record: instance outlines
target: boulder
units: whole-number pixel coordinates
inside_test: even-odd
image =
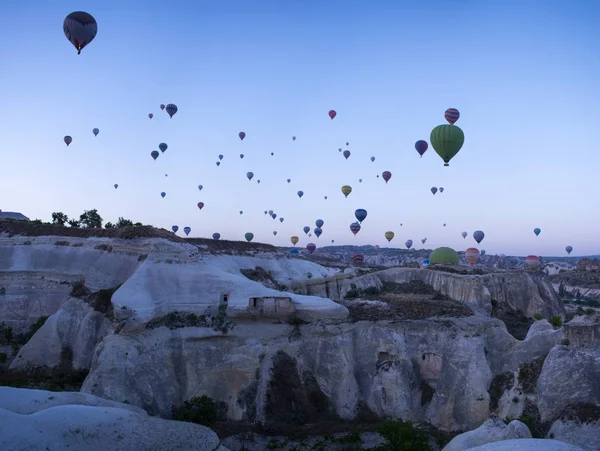
[[[526,425],[520,421],[514,420],[507,425],[499,418],[493,415],[480,426],[476,429],[466,432],[455,437],[444,447],[442,451],[463,451],[479,445],[494,442],[511,439],[532,438],[531,433]]]

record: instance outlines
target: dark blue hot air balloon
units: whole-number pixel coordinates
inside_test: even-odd
[[[213,233],[212,237],[213,237],[214,240],[219,240],[221,236],[220,233]]]
[[[310,227],[308,226],[304,226],[303,229],[304,233],[307,234],[310,232]]]
[[[367,216],[367,211],[364,209],[357,209],[355,212],[355,216],[357,220],[361,223]]]
[[[185,234],[187,235],[185,236],[189,235],[190,231],[191,233],[191,227],[187,226],[185,228],[184,226],[184,230],[183,228]]]
[[[178,233],[177,232],[179,229],[180,228],[176,225],[174,225],[172,226],[172,230],[174,233]]]
[[[316,227],[313,232],[314,232],[314,233],[317,237],[318,238],[322,233],[322,229],[320,227]]]

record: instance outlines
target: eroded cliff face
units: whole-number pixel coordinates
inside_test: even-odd
[[[203,328],[186,328],[171,330],[163,327],[128,336],[109,335],[96,347],[90,373],[81,390],[109,399],[129,402],[157,414],[168,415],[172,407],[193,396],[207,394],[227,407],[227,417],[233,420],[287,422],[292,414],[305,421],[315,421],[333,417],[352,419],[368,410],[382,417],[386,415],[430,422],[437,427],[450,430],[462,430],[478,427],[489,415],[488,387],[494,375],[489,362],[490,355],[506,363],[530,344],[512,339],[499,319],[470,318],[393,322],[326,323],[297,326],[278,324],[240,324],[226,336]],[[553,346],[549,342],[548,347],[532,349],[533,355],[544,354]]]

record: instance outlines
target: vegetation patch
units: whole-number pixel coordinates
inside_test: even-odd
[[[85,283],[84,279],[79,281],[75,282],[72,287],[70,294],[71,297],[79,298],[83,298],[88,296],[92,293],[91,292],[86,286],[85,288]]]
[[[571,404],[567,406],[559,413],[555,419],[560,419],[568,421],[574,421],[582,423],[595,422],[600,418],[600,406],[593,403],[577,403],[575,404]]]
[[[225,334],[234,328],[236,324],[226,319],[226,305],[220,305],[217,313],[213,315],[209,312],[202,315],[197,315],[193,313],[177,311],[172,312],[164,316],[155,318],[149,321],[146,325],[146,329],[152,329],[160,327],[167,327],[172,330],[187,327],[203,327],[210,328],[216,331],[220,331]]]
[[[112,318],[114,317],[114,308],[112,302],[112,297],[115,292],[119,289],[121,285],[108,289],[99,290],[98,292],[94,293],[91,303],[95,311],[105,314],[107,317]]]
[[[88,369],[74,369],[72,365],[72,350],[66,346],[61,353],[61,360],[60,364],[54,367],[40,366],[31,367],[24,370],[11,371],[11,370],[0,369],[0,385],[18,388],[30,388],[54,391],[79,391],[89,371]]]
[[[525,393],[535,393],[536,388],[538,379],[542,369],[543,364],[545,360],[545,355],[544,357],[525,363],[519,367],[518,376],[518,381],[522,388]]]
[[[172,417],[174,420],[191,422],[209,427],[213,425],[217,418],[217,405],[208,395],[203,395],[200,397],[194,397],[189,400],[184,401],[179,407],[172,406]]]
[[[377,432],[389,442],[374,449],[376,451],[432,451],[431,446],[429,444],[429,439],[426,433],[416,428],[411,421],[393,420],[386,420],[377,427]]]
[[[515,380],[515,375],[511,372],[507,372],[505,373],[499,374],[494,377],[490,385],[489,391],[490,399],[490,411],[494,411],[498,408],[500,399],[504,393],[508,390],[513,387]]]

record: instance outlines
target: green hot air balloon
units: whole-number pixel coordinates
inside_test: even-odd
[[[459,262],[459,257],[456,251],[450,248],[446,247],[440,247],[431,252],[430,257],[429,255],[430,264],[434,264],[457,265]]]
[[[245,234],[245,239],[249,242],[251,242],[254,237],[253,233],[248,232],[248,233]]]
[[[461,149],[464,143],[464,133],[458,126],[445,124],[437,126],[433,129],[430,135],[430,141],[435,151],[444,160],[444,166],[449,166],[449,162]]]

